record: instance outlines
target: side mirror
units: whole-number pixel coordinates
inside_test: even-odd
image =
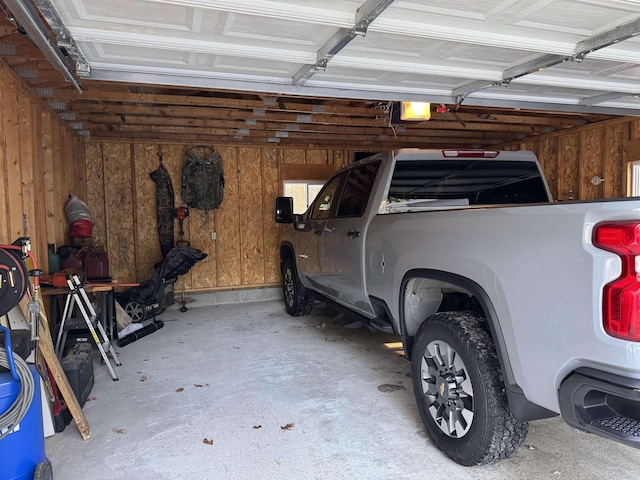
[[[277,197],[275,207],[275,219],[276,223],[293,223],[294,219],[293,208],[293,197]]]

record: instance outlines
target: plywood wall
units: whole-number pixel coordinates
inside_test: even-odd
[[[519,142],[513,142],[497,147],[507,149],[521,149],[530,150],[537,154],[548,181],[552,193],[557,200],[584,200],[622,197],[626,195],[627,187],[625,179],[627,163],[640,158],[626,158],[625,151],[632,140],[640,138],[640,118],[627,118],[540,136]],[[591,182],[595,176],[604,179],[603,183]]]
[[[199,291],[272,285],[279,283],[278,258],[279,227],[273,221],[274,198],[281,193],[281,180],[294,172],[309,171],[309,179],[317,177],[319,171],[326,176],[352,161],[350,151],[294,148],[218,146],[223,162],[225,181],[224,201],[219,209],[207,213],[192,209],[184,224],[184,240],[207,254],[207,258],[198,264],[183,278],[187,291]],[[87,142],[86,147],[87,201],[96,219],[94,227],[95,239],[106,246],[110,257],[112,277],[120,281],[143,281],[151,276],[155,264],[162,260],[157,229],[156,188],[149,174],[159,167],[159,153],[172,179],[176,207],[183,205],[181,194],[181,170],[184,154],[190,145],[160,144],[101,143]],[[640,139],[640,119],[625,119],[536,137],[505,145],[500,148],[532,150],[536,153],[544,170],[554,197],[561,200],[610,198],[623,196],[626,192],[625,175],[625,147],[631,141]],[[593,185],[591,180],[595,175],[605,179],[600,185]],[[177,220],[174,225],[176,242],[179,238]]]
[[[206,259],[198,263],[184,278],[186,290],[197,291],[273,285],[279,282],[279,252],[278,245],[279,227],[273,220],[274,200],[281,192],[281,173],[290,165],[308,166],[316,172],[319,165],[326,165],[328,174],[349,163],[351,156],[347,151],[291,149],[268,147],[217,146],[223,160],[225,182],[224,199],[219,209],[207,212],[190,209],[190,215],[184,222],[184,240],[207,254]],[[162,260],[159,243],[155,185],[149,174],[159,167],[159,154],[172,179],[175,205],[182,206],[181,175],[183,156],[190,146],[185,145],[110,143],[87,142],[86,149],[88,202],[96,221],[94,239],[108,248],[111,276],[120,281],[144,281],[151,276],[155,264]],[[178,221],[174,225],[176,241],[180,240]]]
[[[70,194],[75,194],[82,198],[86,197],[84,150],[84,143],[76,133],[68,128],[60,118],[38,97],[0,60],[0,183],[0,243],[11,243],[21,236],[30,237],[39,268],[48,271],[47,244],[62,245],[68,243],[68,227],[64,214],[64,206]]]

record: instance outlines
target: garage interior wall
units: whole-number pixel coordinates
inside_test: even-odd
[[[33,252],[40,267],[47,271],[47,244],[64,245],[68,240],[68,228],[63,209],[70,194],[86,197],[84,143],[41,98],[35,95],[0,59],[0,183],[0,243],[11,243],[20,237],[27,236],[31,238]]]
[[[590,126],[578,127],[502,145],[498,147],[507,150],[515,150],[520,149],[533,151],[537,156],[546,176],[552,194],[556,200],[584,200],[625,197],[627,192],[626,179],[627,163],[640,158],[633,158],[627,153],[640,137],[640,118],[623,118],[598,123]],[[601,177],[604,181],[597,185],[592,183],[593,177]]]
[[[207,258],[194,266],[185,277],[185,288],[192,291],[267,286],[279,283],[279,254],[278,243],[279,227],[274,220],[274,200],[280,193],[284,172],[301,171],[300,166],[315,172],[320,165],[328,166],[326,177],[351,161],[351,156],[346,150],[304,149],[257,147],[215,146],[221,155],[225,179],[224,200],[218,209],[207,212],[190,208],[190,215],[184,222],[184,240],[207,254]],[[159,152],[171,177],[176,207],[183,206],[181,191],[181,172],[184,154],[192,145],[109,143],[88,142],[86,150],[87,172],[87,202],[94,217],[94,240],[106,246],[109,256],[111,276],[120,281],[144,281],[152,275],[154,265],[162,259],[158,238],[156,204],[156,186],[149,174],[159,167]],[[175,222],[175,239],[179,241],[179,225]]]
[[[37,96],[8,68],[0,63],[0,128],[0,241],[10,243],[20,236],[30,236],[40,266],[46,270],[47,244],[68,244],[68,228],[63,209],[70,194],[76,194],[87,202],[94,217],[94,238],[108,249],[112,277],[122,281],[141,281],[150,277],[154,264],[161,259],[157,230],[155,186],[148,174],[159,166],[158,153],[163,153],[163,161],[172,176],[176,206],[181,206],[181,169],[184,153],[191,145],[177,144],[98,142],[86,141],[66,126],[53,109]],[[185,278],[186,288],[192,291],[275,285],[279,283],[277,240],[279,228],[273,221],[274,198],[279,194],[285,172],[310,170],[309,179],[317,179],[317,167],[326,166],[327,175],[352,161],[353,152],[342,150],[216,145],[222,156],[226,182],[224,200],[220,208],[207,214],[194,210],[185,222],[185,240],[209,255],[195,266]],[[560,200],[611,198],[625,196],[627,163],[639,159],[626,152],[640,152],[640,118],[624,118],[535,137],[500,146],[506,149],[530,149],[538,155],[555,198]],[[605,180],[598,186],[590,182],[595,175]],[[177,221],[174,234],[179,239]]]

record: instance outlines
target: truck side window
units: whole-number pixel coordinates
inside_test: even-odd
[[[341,197],[337,213],[337,217],[355,217],[363,215],[366,208],[370,193],[379,167],[379,163],[373,163],[351,169]]]
[[[318,194],[314,202],[309,220],[321,220],[329,218],[332,213],[332,209],[338,189],[347,173],[345,173],[332,179]]]

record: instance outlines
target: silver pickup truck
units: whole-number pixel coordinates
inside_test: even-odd
[[[293,215],[291,198],[279,197],[276,203],[276,222],[291,224],[284,228],[280,248],[282,280],[286,311],[295,316],[308,314],[316,301],[328,302],[344,311],[348,322],[399,335],[411,365],[413,386],[420,415],[431,438],[450,458],[465,466],[492,463],[511,456],[524,441],[530,421],[560,414],[571,426],[636,447],[640,446],[640,199],[554,203],[535,156],[527,151],[472,151],[408,149],[379,154],[350,165],[330,178],[304,215]]]

